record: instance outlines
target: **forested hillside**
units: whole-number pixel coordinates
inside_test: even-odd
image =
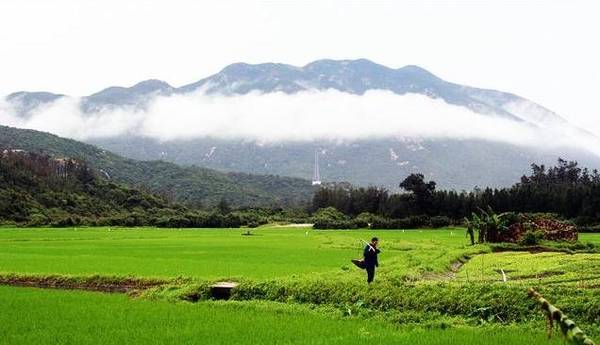
[[[11,221],[33,225],[40,225],[52,223],[56,225],[74,225],[82,222],[81,219],[93,219],[118,217],[126,213],[133,216],[157,215],[164,211],[171,213],[177,211],[169,210],[170,206],[166,200],[142,191],[97,178],[86,163],[70,159],[55,159],[48,156],[17,150],[0,150],[0,221]]]
[[[311,198],[313,191],[309,181],[303,179],[265,175],[257,175],[233,173],[224,173],[209,169],[196,167],[181,167],[175,164],[161,161],[139,161],[125,158],[91,145],[37,131],[0,126],[0,148],[25,150],[31,152],[44,153],[56,158],[67,157],[84,161],[101,176],[112,181],[121,182],[162,195],[171,200],[194,207],[214,205],[223,199],[235,206],[285,206],[307,202]]]
[[[38,226],[42,225],[65,226],[146,226],[171,227],[238,227],[242,225],[257,225],[265,220],[259,219],[260,212],[232,212],[227,203],[223,199],[216,208],[211,210],[194,210],[179,204],[170,202],[162,197],[102,178],[84,162],[68,158],[53,158],[47,155],[20,150],[2,149],[0,153],[0,225]]]

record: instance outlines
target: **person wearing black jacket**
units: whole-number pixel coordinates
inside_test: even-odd
[[[378,255],[381,250],[377,249],[378,241],[378,237],[373,237],[370,243],[366,245],[363,252],[364,262],[364,266],[367,272],[367,279],[368,285],[374,280],[375,272],[375,268],[378,267]]]

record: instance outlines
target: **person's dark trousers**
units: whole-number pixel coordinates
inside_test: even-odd
[[[367,281],[369,284],[374,280],[375,272],[375,266],[366,266],[365,268],[367,272]]]

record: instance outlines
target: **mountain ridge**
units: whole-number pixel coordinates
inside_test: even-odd
[[[216,73],[195,82],[175,87],[162,80],[150,79],[139,82],[129,87],[111,86],[92,94],[81,98],[81,107],[84,112],[99,111],[106,107],[125,106],[145,106],[149,97],[160,95],[166,96],[200,91],[211,94],[235,95],[256,91],[264,93],[275,92],[294,93],[313,89],[318,90],[334,89],[343,92],[360,95],[369,90],[387,90],[396,94],[419,93],[432,98],[439,98],[450,104],[462,106],[484,115],[498,115],[517,121],[532,122],[510,111],[506,106],[512,102],[526,102],[537,105],[544,116],[559,122],[566,122],[560,116],[536,103],[514,94],[493,89],[485,89],[462,85],[446,81],[425,69],[416,65],[409,65],[395,69],[379,64],[367,59],[345,60],[321,59],[309,63],[301,67],[279,63],[268,63],[250,64],[241,62],[228,65]],[[46,93],[55,97],[51,99],[38,97],[40,92],[19,91],[18,94],[24,95],[29,99],[36,99],[39,104],[47,104],[65,95]],[[14,101],[14,97],[12,102],[17,107],[27,106]],[[27,112],[33,110],[28,106]]]

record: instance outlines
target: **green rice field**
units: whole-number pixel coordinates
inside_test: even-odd
[[[483,338],[486,344],[522,344],[525,338],[528,344],[560,344],[559,340],[548,342],[543,332],[524,331],[516,327],[500,328],[496,327],[478,328],[468,327],[448,329],[421,329],[397,327],[389,323],[371,320],[355,319],[346,319],[310,310],[303,307],[270,302],[206,302],[195,304],[177,304],[160,301],[150,301],[131,299],[124,295],[25,288],[0,287],[0,344],[242,344],[355,344],[365,342],[376,344],[480,344]]]
[[[0,228],[0,278],[21,277],[24,281],[65,279],[95,285],[107,280],[118,283],[120,279],[159,280],[169,282],[143,291],[131,290],[128,294],[6,286],[0,286],[0,344],[174,344],[354,344],[362,342],[381,344],[561,344],[560,336],[547,341],[543,316],[526,294],[527,287],[536,287],[568,313],[592,336],[600,335],[600,294],[599,290],[600,254],[551,252],[494,252],[486,245],[469,246],[462,228],[410,230],[351,231],[269,226],[253,229],[251,236],[243,235],[247,229],[76,228],[68,229],[38,228],[31,229]],[[348,261],[361,256],[363,242],[373,236],[380,237],[381,257],[375,283],[367,287],[364,273]],[[213,301],[208,294],[210,283],[220,280],[239,281],[231,301]],[[581,234],[580,242],[600,244],[600,234]],[[508,279],[503,283],[502,270]]]
[[[427,271],[446,271],[450,263],[464,253],[480,252],[486,248],[467,246],[462,229],[397,231],[316,231],[306,228],[270,228],[254,230],[252,236],[242,236],[245,230],[189,229],[174,229],[170,230],[147,228],[125,229],[95,228],[82,229],[0,229],[0,272],[14,272],[44,274],[85,274],[128,275],[150,277],[174,277],[181,276],[211,279],[243,277],[248,278],[273,278],[326,272],[330,274],[355,277],[356,270],[350,270],[349,259],[362,256],[363,240],[368,240],[375,235],[381,237],[381,274],[398,275],[416,274]]]

